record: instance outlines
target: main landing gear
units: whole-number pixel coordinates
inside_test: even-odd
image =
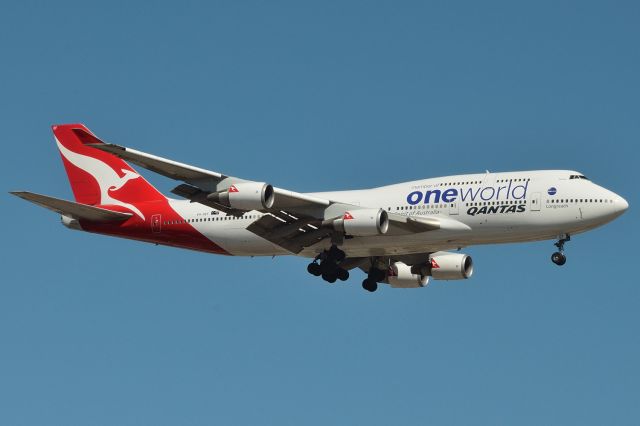
[[[321,276],[326,281],[330,283],[335,283],[337,280],[344,281],[348,280],[349,276],[349,271],[339,266],[339,264],[346,258],[345,253],[334,245],[332,245],[330,249],[326,250],[316,257],[313,262],[308,265],[307,269],[309,273],[315,276]]]
[[[382,281],[385,277],[385,272],[375,267],[371,267],[368,272],[368,276],[362,283],[362,288],[370,292],[375,292],[378,287],[378,282]]]
[[[336,245],[332,245],[329,249],[322,252],[307,266],[307,271],[314,276],[320,276],[326,281],[330,283],[334,283],[338,280],[345,281],[349,279],[349,270],[343,267],[346,256],[344,251],[340,250]],[[378,287],[378,283],[384,281],[386,277],[386,269],[379,269],[387,266],[382,262],[375,262],[372,259],[372,263],[368,272],[368,276],[362,283],[362,287],[369,292],[375,292]],[[357,266],[348,260],[347,261],[351,267]]]
[[[566,263],[566,257],[564,254],[564,244],[570,240],[570,234],[566,234],[557,241],[554,245],[560,250],[552,254],[551,259],[554,264],[561,266]]]

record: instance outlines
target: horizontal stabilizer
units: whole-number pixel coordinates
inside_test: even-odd
[[[11,194],[58,213],[62,215],[77,219],[99,222],[123,221],[128,219],[134,215],[131,213],[124,213],[74,202],[34,193],[22,191],[12,191]]]

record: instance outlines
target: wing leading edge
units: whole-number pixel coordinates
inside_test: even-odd
[[[247,180],[200,168],[118,145],[92,141],[88,145],[100,150],[110,153],[139,166],[175,180],[183,181],[205,192],[213,192],[227,189],[235,183],[250,182]],[[325,208],[333,203],[329,200],[319,198],[280,188],[274,188],[275,200],[274,209],[310,209]]]

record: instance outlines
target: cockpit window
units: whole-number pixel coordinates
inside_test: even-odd
[[[589,180],[586,176],[582,175],[572,175],[571,174],[570,179],[580,179]]]

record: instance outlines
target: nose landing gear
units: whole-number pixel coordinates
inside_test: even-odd
[[[570,240],[570,234],[566,234],[557,241],[554,245],[560,250],[552,254],[551,259],[554,264],[561,266],[566,263],[566,257],[564,254],[564,244]]]

